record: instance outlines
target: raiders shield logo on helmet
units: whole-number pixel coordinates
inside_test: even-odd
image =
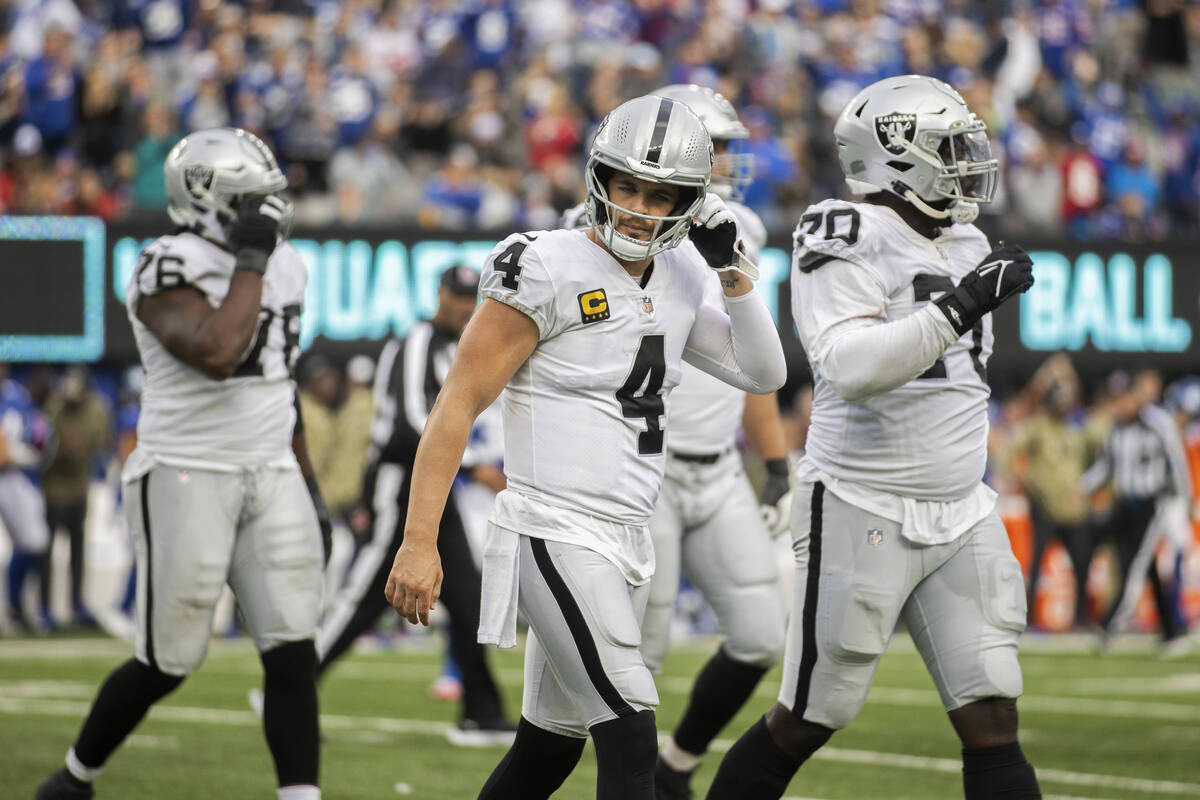
[[[875,117],[875,129],[878,140],[885,150],[895,155],[899,155],[906,152],[908,144],[914,140],[916,124],[916,115],[905,113],[893,113]]]
[[[190,194],[198,197],[203,191],[210,189],[214,174],[213,167],[201,165],[192,165],[185,168],[183,175],[185,186]]]

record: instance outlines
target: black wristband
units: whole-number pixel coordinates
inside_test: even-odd
[[[767,474],[778,477],[790,477],[790,470],[788,460],[784,458],[766,460],[764,464]]]
[[[269,254],[261,250],[253,248],[242,248],[235,253],[235,271],[241,270],[254,272],[260,275],[265,274],[269,258]]]
[[[982,316],[976,304],[971,300],[959,296],[960,288],[951,291],[934,301],[955,330],[960,336],[971,330],[975,324]]]

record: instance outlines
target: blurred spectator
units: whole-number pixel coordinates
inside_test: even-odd
[[[423,188],[418,222],[423,227],[465,228],[474,224],[482,207],[484,198],[484,187],[479,175],[477,159],[473,149],[466,144],[454,146],[443,167],[430,176]]]
[[[329,469],[328,487],[321,485],[332,515],[347,521],[356,535],[365,535],[367,531],[363,520],[350,519],[352,512],[359,504],[362,495],[363,471],[371,433],[370,429],[373,411],[373,395],[371,382],[376,366],[368,356],[361,355],[351,358],[346,367],[344,399],[334,416],[333,426],[336,445],[332,454]]]
[[[1079,480],[1092,459],[1094,450],[1078,420],[1071,418],[1078,407],[1079,385],[1068,376],[1055,379],[1042,393],[1039,411],[1021,423],[1014,435],[1009,456],[1010,470],[1029,502],[1033,534],[1033,545],[1027,588],[1030,623],[1036,610],[1035,597],[1044,553],[1048,544],[1056,540],[1063,543],[1071,559],[1076,589],[1075,620],[1076,626],[1086,626],[1089,621],[1087,599],[1088,571],[1094,546],[1092,534],[1086,523],[1089,509],[1087,500],[1078,487]]]
[[[289,97],[291,104],[283,113],[281,157],[289,164],[289,186],[295,194],[327,191],[327,163],[333,155],[338,142],[338,123],[330,108],[328,93],[328,77],[324,67],[319,60],[310,57],[304,66],[303,83],[299,91]]]
[[[41,135],[43,148],[53,156],[65,145],[75,128],[77,99],[81,77],[76,66],[73,35],[59,25],[51,25],[45,32],[41,55],[30,61],[24,75],[25,105],[24,119],[35,126]]]
[[[49,545],[49,532],[46,525],[44,500],[40,487],[40,468],[46,447],[50,444],[50,428],[43,414],[35,406],[26,390],[9,376],[7,364],[0,362],[0,520],[10,539],[12,547],[6,575],[8,621],[28,632],[44,630],[52,625],[52,620],[39,619],[28,613],[22,601],[27,578],[37,570]]]
[[[1141,142],[1131,138],[1125,146],[1122,160],[1111,168],[1106,177],[1106,192],[1110,202],[1101,223],[1101,230],[1113,236],[1130,240],[1139,240],[1162,231],[1162,221],[1157,214],[1161,193],[1158,177],[1146,163],[1145,150]]]
[[[1101,167],[1097,159],[1075,141],[1064,153],[1059,163],[1059,167],[1062,177],[1062,218],[1071,234],[1078,238],[1086,238],[1091,231],[1092,214],[1098,210],[1103,198],[1103,180]]]
[[[528,145],[528,161],[531,168],[539,171],[564,161],[569,161],[581,144],[580,126],[571,110],[565,86],[560,84],[552,87],[543,105],[526,126],[526,138]]]
[[[337,218],[340,223],[353,226],[367,224],[388,224],[400,217],[411,216],[417,202],[412,179],[408,171],[386,142],[395,136],[394,128],[389,130],[384,118],[380,116],[371,132],[361,137],[352,147],[338,150],[329,163],[329,181],[337,201]]]
[[[1018,231],[1035,231],[1049,235],[1061,233],[1063,204],[1061,171],[1048,144],[1039,137],[1027,143],[1021,161],[1010,168],[1008,176],[1007,194],[1015,214],[1007,221]]]
[[[308,357],[303,363],[299,372],[299,402],[308,453],[323,496],[327,493],[326,485],[337,480],[331,471],[334,461],[333,454],[336,448],[334,411],[341,389],[340,376],[327,360],[319,355]]]
[[[754,155],[754,179],[746,191],[744,203],[758,213],[768,227],[790,224],[791,220],[785,219],[771,201],[781,184],[791,183],[798,178],[798,167],[794,157],[781,142],[770,134],[770,119],[767,113],[758,108],[752,107],[744,110],[740,116],[751,136],[745,141],[744,152]]]
[[[1167,123],[1161,135],[1161,143],[1163,150],[1163,204],[1170,217],[1170,223],[1175,230],[1194,231],[1200,223],[1200,129],[1194,125],[1194,103],[1181,99],[1170,102],[1166,111]]]
[[[41,600],[44,618],[49,618],[52,591],[50,561],[57,531],[64,528],[69,540],[70,599],[74,624],[95,626],[95,619],[84,603],[83,583],[86,551],[84,541],[90,484],[101,454],[109,450],[112,444],[112,415],[106,401],[89,387],[90,375],[86,367],[78,365],[67,368],[45,407],[45,413],[56,434],[57,446],[43,476],[47,521],[51,535],[50,546],[46,553],[41,583]]]
[[[328,99],[338,125],[338,141],[340,146],[351,146],[357,143],[369,133],[378,102],[378,91],[367,75],[362,51],[358,47],[348,46],[338,66],[330,74]]]
[[[180,137],[174,127],[171,115],[165,107],[159,104],[153,104],[146,108],[143,117],[143,137],[134,150],[135,172],[133,183],[132,200],[134,208],[160,210],[166,207],[167,198],[163,173],[163,165],[170,150]]]

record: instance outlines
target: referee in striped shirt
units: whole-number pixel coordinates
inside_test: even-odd
[[[1110,482],[1114,497],[1109,525],[1116,547],[1122,575],[1121,586],[1103,623],[1103,635],[1106,640],[1116,633],[1112,626],[1128,587],[1133,583],[1130,568],[1143,544],[1161,500],[1173,496],[1184,498],[1190,508],[1191,485],[1188,466],[1179,430],[1170,414],[1155,404],[1161,390],[1161,379],[1155,371],[1140,372],[1135,383],[1130,381],[1127,374],[1119,372],[1110,377],[1109,385],[1114,394],[1114,422],[1100,457],[1080,479],[1081,488],[1089,494]],[[1150,559],[1148,574],[1161,623],[1163,640],[1167,644],[1187,633],[1179,629],[1173,610],[1173,603],[1160,579],[1155,561]]]
[[[371,537],[359,552],[338,595],[322,620],[317,634],[318,678],[389,608],[384,589],[394,556],[402,541],[413,464],[427,418],[447,374],[459,338],[477,303],[479,272],[468,267],[453,266],[442,273],[438,293],[438,308],[432,320],[416,322],[405,338],[388,340],[381,353],[374,386],[374,414],[363,486],[363,504],[371,514]],[[463,706],[458,726],[448,734],[453,743],[468,745],[508,745],[512,740],[516,727],[504,716],[497,686],[487,663],[483,646],[476,641],[480,610],[481,580],[453,493],[442,517],[438,545],[444,571],[441,600],[450,617],[450,648],[462,674]],[[459,477],[481,483],[498,492],[506,482],[500,468],[488,463],[474,463],[469,447]]]

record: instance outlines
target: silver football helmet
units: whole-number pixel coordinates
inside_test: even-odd
[[[219,241],[224,241],[226,227],[236,215],[234,204],[239,197],[250,194],[273,195],[286,189],[287,181],[270,149],[257,136],[242,129],[227,127],[197,131],[180,140],[171,150],[163,164],[168,200],[168,214],[177,225],[198,229]],[[291,204],[287,203],[286,217],[280,226],[284,236],[290,226]]]
[[[885,190],[900,196],[931,218],[967,223],[976,220],[979,204],[993,201],[999,162],[992,156],[985,123],[969,110],[962,96],[948,84],[928,76],[908,75],[889,78],[873,83],[857,94],[842,111],[833,129],[841,166],[850,189],[859,194]]]
[[[634,262],[679,245],[687,235],[694,215],[699,209],[709,185],[713,161],[713,149],[710,137],[700,119],[682,103],[651,94],[626,102],[609,113],[602,122],[593,140],[585,171],[587,190],[586,207],[589,223],[606,246],[620,259]],[[655,216],[633,212],[615,205],[608,197],[607,187],[614,170],[628,173],[643,180],[672,184],[681,187],[680,201],[668,216]],[[613,211],[654,222],[649,242],[621,234],[611,224]]]
[[[720,142],[726,142],[724,151],[716,153],[709,190],[728,200],[743,202],[746,190],[754,179],[754,154],[742,151],[742,142],[749,137],[749,131],[739,118],[732,104],[723,95],[708,87],[692,84],[672,84],[657,90],[655,94],[685,103],[702,121],[714,142],[714,147]]]

